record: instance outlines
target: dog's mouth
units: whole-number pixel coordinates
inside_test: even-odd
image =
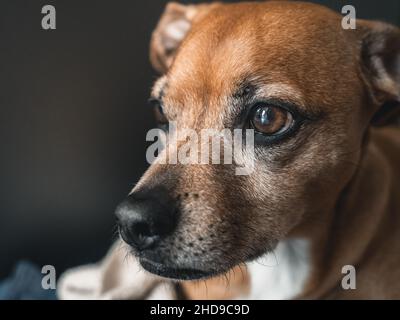
[[[155,262],[151,260],[144,258],[139,258],[140,263],[145,270],[156,275],[166,278],[177,280],[197,280],[211,277],[217,272],[211,271],[206,271],[197,269],[189,268],[181,268],[177,266],[175,267],[167,266],[161,263]]]

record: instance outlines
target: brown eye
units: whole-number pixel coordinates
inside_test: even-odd
[[[268,135],[275,135],[283,133],[289,130],[292,126],[294,122],[292,114],[288,111],[282,108],[265,104],[259,104],[261,105],[256,105],[252,112],[250,122],[252,127],[257,131],[263,134]]]
[[[156,121],[161,125],[167,124],[168,122],[168,120],[164,112],[162,105],[159,101],[155,101],[157,102],[154,102],[154,110]]]

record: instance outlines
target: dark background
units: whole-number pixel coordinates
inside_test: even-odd
[[[19,259],[28,259],[40,265],[50,264],[56,266],[58,273],[70,267],[100,259],[113,241],[113,209],[134,185],[146,168],[145,153],[145,133],[154,125],[151,111],[147,104],[150,88],[156,76],[148,61],[148,45],[151,33],[167,1],[155,0],[146,1],[126,0],[111,1],[87,0],[40,1],[34,0],[0,0],[0,279],[6,276]],[[353,4],[357,10],[357,17],[379,19],[400,24],[400,0],[365,1],[333,1],[313,1],[326,4],[339,11],[344,4]],[[41,30],[41,7],[46,4],[55,5],[57,12],[57,29],[52,31]]]

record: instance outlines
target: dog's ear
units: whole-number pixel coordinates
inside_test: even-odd
[[[198,19],[210,9],[219,3],[192,5],[185,5],[174,2],[168,3],[152,35],[150,47],[150,60],[154,68],[161,73],[165,73],[172,64],[175,54],[181,43],[189,31],[193,22]]]
[[[392,25],[380,22],[360,20],[357,23],[357,28],[361,36],[362,49],[361,53],[363,73],[364,80],[367,86],[374,105],[376,106],[375,114],[371,122],[376,125],[382,125],[392,121],[400,114],[400,29]]]

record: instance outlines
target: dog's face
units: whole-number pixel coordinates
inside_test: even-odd
[[[152,62],[164,74],[153,87],[152,97],[155,101],[159,121],[163,124],[174,121],[178,128],[190,128],[198,132],[204,129],[254,129],[255,155],[244,155],[244,159],[251,157],[255,164],[253,173],[246,175],[235,175],[235,165],[191,165],[153,164],[132,192],[130,202],[119,207],[119,215],[123,238],[134,247],[144,267],[154,273],[171,278],[190,279],[201,278],[220,273],[273,249],[279,240],[308,219],[318,219],[318,213],[333,208],[339,194],[354,174],[362,154],[362,147],[368,125],[379,104],[390,100],[399,93],[390,81],[395,81],[383,70],[372,69],[370,49],[377,42],[373,38],[370,25],[363,21],[360,30],[343,30],[341,23],[341,16],[325,8],[301,3],[269,2],[228,5],[219,4],[195,6],[170,5],[154,33],[152,43]],[[139,219],[141,227],[133,231],[126,226],[131,222],[126,216],[137,216],[144,206],[152,208],[144,210],[152,219]],[[137,242],[129,237],[139,229],[142,241],[145,236],[152,239],[138,250]],[[386,43],[382,37],[379,50],[386,50]],[[389,30],[398,37],[397,29]]]

